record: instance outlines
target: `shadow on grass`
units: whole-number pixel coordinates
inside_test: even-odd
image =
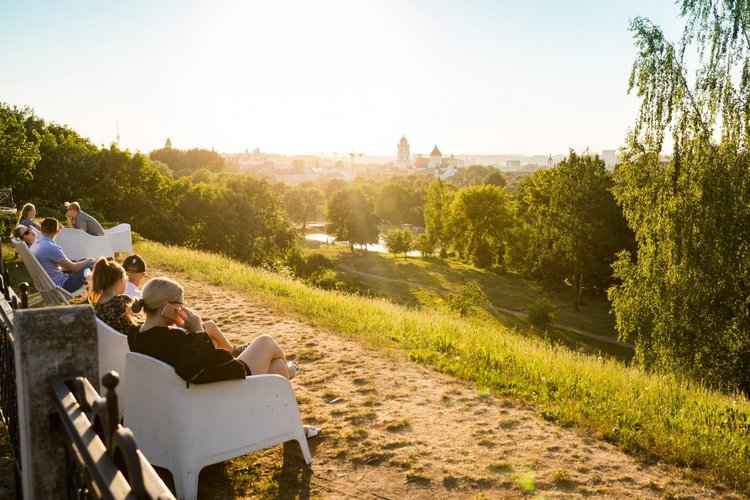
[[[207,466],[201,471],[199,485],[199,499],[221,499],[237,497],[266,498],[290,498],[302,500],[310,500],[310,482],[313,473],[312,468],[305,464],[301,449],[295,440],[283,444],[283,459],[279,465],[279,454],[274,450],[246,455],[233,460]],[[311,453],[314,449],[314,443],[310,442]],[[169,476],[168,470],[162,477]],[[172,487],[171,481],[164,480]]]

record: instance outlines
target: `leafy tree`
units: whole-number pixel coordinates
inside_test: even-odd
[[[175,176],[183,176],[190,175],[194,172],[203,168],[213,172],[220,172],[225,170],[225,162],[222,156],[218,153],[214,151],[198,148],[187,150],[183,150],[172,148],[162,148],[151,152],[149,156],[151,160],[157,160],[167,164],[172,170]]]
[[[684,0],[679,4],[686,23],[679,43],[670,43],[659,28],[641,17],[631,23],[639,53],[631,72],[630,89],[636,89],[641,101],[640,115],[630,135],[618,170],[615,194],[636,237],[638,253],[622,252],[614,270],[623,283],[610,291],[618,329],[622,339],[636,342],[635,360],[645,367],[685,374],[712,386],[732,390],[739,388],[750,394],[750,271],[750,169],[750,152],[750,8],[746,2]],[[665,162],[661,158],[664,143],[668,138],[673,145],[673,155]],[[697,70],[689,71],[688,61],[699,64]]]
[[[510,201],[504,188],[492,185],[478,185],[460,189],[450,207],[450,214],[446,230],[451,245],[464,260],[470,261],[478,267],[487,268],[497,263],[499,258],[502,257],[507,236],[514,222]]]
[[[425,229],[427,237],[434,247],[436,246],[440,248],[440,254],[441,258],[445,258],[447,254],[448,235],[447,228],[450,206],[452,199],[452,192],[446,184],[440,179],[436,179],[429,185],[425,200],[424,211]]]
[[[0,187],[19,188],[25,186],[32,180],[34,167],[40,159],[39,146],[39,131],[32,129],[27,130],[27,122],[33,121],[33,113],[27,108],[20,110],[0,102],[0,180]]]
[[[410,251],[414,249],[414,237],[413,232],[408,228],[398,230],[393,230],[388,232],[385,239],[386,245],[389,251],[394,254],[394,258],[399,253],[403,253],[405,261],[406,260]]]
[[[379,233],[378,218],[374,210],[372,202],[365,196],[361,189],[355,188],[344,188],[334,193],[328,201],[327,210],[327,216],[329,223],[327,229],[328,233],[334,235],[337,240],[348,241],[353,253],[355,244],[364,246],[369,243],[377,243]]]
[[[398,226],[405,222],[405,218],[408,213],[409,208],[408,203],[408,193],[407,189],[398,184],[392,182],[381,186],[379,194],[376,203],[376,210],[381,220],[385,221]]]
[[[503,174],[498,170],[493,170],[484,178],[483,183],[488,184],[499,186],[506,186],[507,182]]]
[[[306,182],[295,186],[288,190],[284,195],[284,202],[286,210],[292,220],[302,222],[302,232],[305,232],[307,222],[314,219],[323,203],[323,193],[310,182]]]
[[[435,244],[429,238],[426,233],[422,233],[417,235],[414,244],[414,249],[420,252],[423,257],[428,257],[432,255],[435,251]]]
[[[515,238],[514,245],[523,247],[508,253],[518,260],[512,263],[525,274],[542,279],[554,287],[559,287],[565,279],[573,285],[575,309],[579,311],[584,280],[601,289],[612,284],[612,264],[618,251],[632,246],[630,232],[611,192],[613,180],[599,156],[579,155],[572,151],[556,168],[538,170],[522,181],[515,194],[518,203],[518,213],[525,235]]]

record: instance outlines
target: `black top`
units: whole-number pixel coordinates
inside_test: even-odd
[[[131,351],[146,354],[173,366],[180,377],[191,383],[206,383],[225,380],[246,378],[245,365],[226,350],[215,348],[206,332],[190,332],[178,327],[154,327],[140,333],[137,327],[133,327],[128,333],[128,343]]]

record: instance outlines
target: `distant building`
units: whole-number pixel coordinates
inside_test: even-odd
[[[165,144],[164,148],[166,149],[170,149],[172,148],[172,144],[170,138],[167,138]]]
[[[397,164],[401,169],[406,170],[409,168],[410,162],[410,145],[403,134],[397,146]]]
[[[428,168],[432,168],[436,169],[441,165],[442,161],[442,154],[436,145],[435,146],[430,154]]]
[[[618,156],[616,150],[603,150],[600,158],[604,161],[606,168],[610,169],[614,169],[614,168],[618,162]]]
[[[521,165],[521,160],[514,159],[512,160],[507,160],[506,163],[506,167],[517,168],[519,168]]]

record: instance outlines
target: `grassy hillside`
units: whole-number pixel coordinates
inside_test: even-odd
[[[628,362],[632,356],[632,349],[601,341],[576,333],[582,331],[611,340],[617,339],[613,316],[609,314],[610,304],[603,296],[586,297],[581,311],[577,312],[573,309],[572,291],[545,292],[539,284],[510,273],[484,270],[455,261],[432,258],[411,257],[404,259],[402,255],[396,258],[391,254],[369,252],[352,254],[346,244],[331,245],[307,240],[302,243],[307,249],[323,254],[334,262],[337,280],[347,289],[359,291],[366,295],[386,298],[390,301],[415,309],[428,308],[448,312],[447,298],[468,281],[475,280],[480,284],[490,302],[482,317],[495,320],[508,327],[524,329],[529,334],[558,341],[575,350],[615,357]],[[541,296],[546,296],[556,307],[558,328],[552,327],[546,333],[526,329],[525,314],[527,306]]]
[[[294,316],[316,326],[391,352],[403,351],[414,361],[427,364],[446,373],[476,382],[479,386],[533,405],[542,417],[566,425],[573,425],[649,459],[676,464],[716,481],[750,494],[750,403],[741,396],[722,395],[674,378],[651,375],[613,360],[590,356],[522,335],[520,331],[482,320],[463,320],[452,315],[420,310],[386,301],[319,290],[215,255],[145,242],[136,247],[150,264],[240,292],[261,300],[276,311]]]

